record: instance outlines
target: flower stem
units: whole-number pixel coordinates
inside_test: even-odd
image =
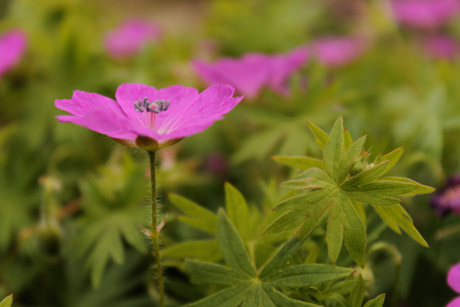
[[[153,246],[154,251],[154,256],[156,260],[156,265],[158,286],[158,290],[160,297],[160,306],[164,307],[165,295],[163,278],[163,274],[159,249],[159,233],[157,227],[157,201],[156,180],[155,157],[156,151],[148,151],[149,158],[150,162],[151,184],[151,215],[152,221],[151,234],[151,238]]]

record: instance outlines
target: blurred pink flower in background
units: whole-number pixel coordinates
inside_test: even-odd
[[[367,44],[364,39],[353,37],[323,37],[325,38],[320,38],[309,44],[306,47],[309,51],[312,57],[322,64],[328,67],[338,67],[347,64],[360,56],[365,51]]]
[[[158,89],[147,85],[131,83],[132,84],[121,84],[116,90],[116,100],[97,94],[80,91],[74,91],[72,99],[55,100],[56,107],[71,114],[57,117],[60,122],[70,122],[116,139],[127,145],[135,146],[138,136],[154,140],[156,144],[161,145],[179,140],[183,138],[203,131],[230,111],[241,101],[243,97],[233,97],[234,88],[228,85],[218,85],[212,86],[200,93],[196,89],[179,85]]]
[[[460,263],[457,264],[451,267],[448,273],[447,280],[448,285],[456,292],[460,294]],[[458,297],[452,300],[446,307],[460,307],[460,296],[458,296]]]
[[[393,0],[391,3],[395,19],[402,24],[415,28],[422,29],[433,29],[438,28],[446,23],[458,14],[460,9],[460,4],[458,0]]]
[[[460,174],[457,174],[448,179],[444,187],[431,197],[431,205],[441,216],[452,211],[460,215]]]
[[[458,56],[460,51],[458,43],[455,39],[447,36],[434,36],[424,40],[424,45],[425,49],[430,56],[435,58],[448,59],[452,59]]]
[[[132,56],[136,54],[149,43],[158,41],[161,35],[161,30],[158,25],[154,24],[154,23],[142,20],[126,20],[121,26],[107,33],[105,40],[105,47],[110,55],[115,58],[119,58]]]
[[[23,55],[26,47],[27,42],[25,34],[19,30],[12,30],[0,36],[0,76],[2,75],[16,64],[20,59]]]
[[[193,61],[193,66],[198,75],[208,84],[231,84],[241,93],[245,95],[249,98],[255,98],[264,87],[268,87],[277,92],[283,95],[289,94],[288,83],[289,79],[294,72],[303,66],[307,58],[307,52],[303,49],[297,49],[287,53],[270,55],[259,53],[249,53],[240,58],[223,58],[213,63],[208,63],[198,60]]]

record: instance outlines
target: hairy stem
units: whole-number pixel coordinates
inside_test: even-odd
[[[148,151],[150,163],[151,183],[151,217],[152,221],[151,234],[151,238],[153,246],[154,252],[154,256],[156,260],[157,279],[158,285],[158,290],[160,297],[160,306],[164,307],[165,295],[163,278],[163,274],[159,249],[159,235],[157,227],[157,209],[156,180],[155,157],[155,151]]]

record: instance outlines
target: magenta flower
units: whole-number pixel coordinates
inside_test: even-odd
[[[452,59],[458,56],[460,50],[457,41],[450,37],[446,36],[436,36],[428,38],[424,42],[424,46],[426,51],[430,56],[434,58],[447,59]]]
[[[457,264],[451,267],[448,273],[447,280],[448,285],[456,292],[460,294],[460,263]],[[460,307],[460,296],[458,296],[458,297],[452,300],[446,307]]]
[[[431,198],[431,204],[434,209],[441,215],[445,214],[452,211],[460,215],[460,175],[455,175],[449,179],[443,189],[442,189],[436,194]]]
[[[218,85],[212,86],[200,93],[196,89],[177,85],[161,89],[156,89],[150,86],[135,83],[119,85],[116,92],[116,100],[98,94],[79,91],[75,91],[72,99],[56,100],[55,104],[57,108],[68,112],[73,115],[63,115],[57,117],[60,122],[70,122],[116,139],[127,145],[145,147],[144,141],[148,140],[149,146],[155,147],[168,145],[186,137],[203,131],[230,111],[241,101],[243,97],[233,97],[234,88],[228,85]]]
[[[364,52],[367,45],[363,39],[352,37],[323,37],[308,45],[307,48],[315,59],[320,63],[328,67],[336,67],[344,65],[352,61],[358,57]]]
[[[105,44],[107,50],[110,55],[115,58],[119,58],[133,56],[143,49],[148,43],[157,41],[161,35],[161,29],[155,24],[141,20],[128,20],[116,29],[111,31],[106,35]]]
[[[394,15],[397,21],[403,24],[414,28],[423,29],[433,29],[438,28],[449,21],[458,14],[460,7],[458,0],[392,0],[392,7]]]
[[[289,92],[287,84],[289,77],[305,63],[307,56],[307,52],[303,49],[299,49],[283,54],[268,55],[259,53],[250,53],[245,55],[241,58],[223,58],[214,63],[207,63],[197,60],[193,62],[194,68],[201,78],[209,84],[231,84],[241,93],[250,98],[255,98],[265,86],[283,95],[287,95]]]
[[[0,76],[2,75],[16,64],[22,56],[25,50],[26,44],[26,37],[24,33],[19,30],[14,30],[0,36]]]

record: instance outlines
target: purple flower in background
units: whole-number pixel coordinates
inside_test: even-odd
[[[223,58],[216,62],[212,63],[207,63],[196,59],[193,63],[194,68],[201,78],[209,84],[231,84],[240,92],[250,98],[254,98],[259,94],[263,87],[267,86],[280,94],[287,95],[289,92],[287,84],[290,76],[305,63],[307,56],[306,50],[299,49],[283,54],[270,55],[258,53],[249,53],[240,58]]]
[[[116,100],[98,94],[79,91],[75,91],[72,99],[56,100],[55,104],[57,108],[68,112],[73,115],[63,115],[57,117],[60,122],[70,122],[116,139],[127,145],[143,147],[146,140],[152,147],[171,144],[183,138],[203,131],[230,111],[241,101],[243,97],[233,97],[234,88],[228,85],[218,85],[212,86],[200,93],[196,89],[177,85],[161,89],[141,84],[121,84],[116,90]]]
[[[436,36],[428,38],[424,41],[424,45],[425,49],[430,56],[435,58],[448,59],[456,58],[460,51],[459,46],[457,41],[450,37],[446,36]]]
[[[111,31],[106,35],[105,42],[106,49],[111,56],[115,58],[119,58],[132,56],[136,54],[150,42],[155,42],[161,37],[161,29],[156,24],[141,20],[128,20],[119,27]]]
[[[4,34],[0,36],[0,76],[2,75],[16,64],[22,56],[25,50],[26,44],[27,43],[25,34],[19,30],[14,30]]]
[[[316,40],[316,41],[308,45],[307,48],[315,59],[322,64],[329,67],[336,67],[344,65],[352,61],[358,57],[364,52],[367,45],[362,38],[350,37],[325,37]]]
[[[392,7],[394,15],[397,21],[411,27],[421,29],[433,29],[438,28],[443,25],[457,15],[460,9],[460,4],[458,0],[392,0]]]
[[[456,292],[460,294],[460,263],[457,264],[451,267],[448,273],[447,280],[448,285]],[[460,307],[460,296],[449,302],[449,304],[445,307]]]
[[[431,203],[433,207],[439,214],[443,215],[447,213],[452,211],[460,215],[460,175],[455,175],[448,180],[444,188],[442,189],[436,194],[431,198]]]

